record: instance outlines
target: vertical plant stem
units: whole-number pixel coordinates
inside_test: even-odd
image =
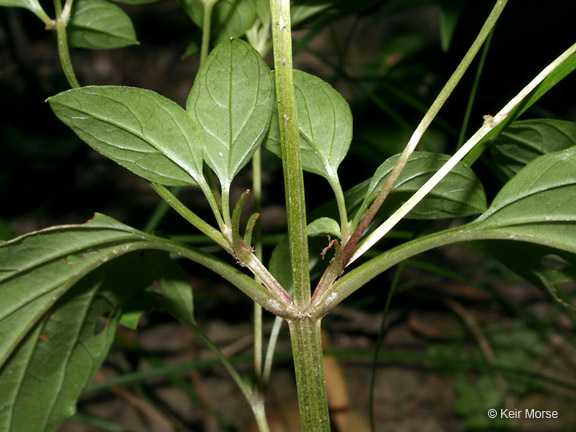
[[[208,55],[210,44],[211,22],[213,7],[219,0],[202,0],[202,1],[204,7],[203,16],[202,41],[201,48],[200,61],[201,65]]]
[[[302,428],[303,432],[321,432],[330,431],[330,426],[325,382],[322,357],[321,326],[321,320],[304,317],[289,322],[289,326],[293,351]]]
[[[307,306],[311,298],[308,262],[308,248],[306,232],[306,212],[303,176],[300,149],[300,140],[297,119],[297,114],[293,81],[292,60],[292,49],[290,15],[290,0],[271,0],[273,42],[276,86],[281,139],[282,157],[287,208],[288,230],[294,289],[294,307],[303,308]]]
[[[322,346],[320,330],[321,322],[319,318],[311,319],[305,311],[310,303],[310,283],[308,263],[308,248],[306,232],[306,214],[303,175],[300,151],[300,143],[293,81],[290,12],[290,0],[270,0],[271,10],[276,86],[282,151],[282,157],[286,195],[291,262],[294,287],[293,301],[296,317],[289,322],[296,375],[302,428],[305,432],[330,430],[328,408],[322,359]]]
[[[78,88],[80,85],[77,79],[72,65],[67,38],[67,34],[66,29],[70,16],[73,0],[68,0],[65,4],[63,9],[61,0],[56,0],[54,1],[56,16],[56,22],[55,27],[57,35],[57,44],[60,61],[62,68],[69,83],[72,88]]]
[[[261,306],[254,302],[254,368],[256,376],[260,384],[262,384],[263,363],[262,358],[263,351],[262,344],[263,337],[262,334],[262,310]],[[262,191],[261,164],[261,151],[259,148],[255,153],[252,160],[252,168],[253,175],[252,184],[252,188],[254,199],[254,213],[261,213]],[[256,257],[261,261],[263,260],[261,233],[261,227],[260,220],[257,220],[253,230],[253,243],[255,250]]]

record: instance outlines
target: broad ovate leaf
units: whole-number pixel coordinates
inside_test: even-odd
[[[460,162],[447,175],[406,217],[410,219],[433,219],[466,216],[482,213],[487,207],[486,198],[482,185],[472,170]],[[451,156],[425,152],[414,152],[410,158],[400,177],[394,186],[381,211],[388,215],[394,211],[435,174]],[[376,197],[399,159],[399,155],[395,155],[387,160],[377,169],[368,186],[363,204],[360,211],[362,213]]]
[[[244,35],[249,28],[253,25],[257,15],[256,0],[218,0],[213,7],[211,19],[211,42],[217,44],[226,40],[232,37],[238,37]],[[185,11],[198,27],[202,28],[204,19],[204,6],[202,0],[176,0],[181,8]]]
[[[95,150],[147,180],[167,186],[186,185],[195,185],[203,181],[202,166],[203,157],[201,139],[189,115],[176,103],[152,91],[130,87],[108,86],[98,87],[94,86],[69,90],[47,99],[51,107],[59,119],[69,126],[80,138]]]
[[[319,78],[301,71],[294,70],[294,84],[295,90],[303,169],[307,171],[324,177],[331,182],[337,182],[337,169],[348,152],[352,138],[352,114],[346,101],[334,88]],[[280,137],[277,114],[275,113],[266,144],[267,148],[280,157],[281,153]]]
[[[516,121],[506,128],[490,146],[490,152],[493,160],[507,177],[511,178],[528,163],[537,157],[546,154],[564,150],[576,145],[576,122],[552,119],[536,119],[534,120]]]
[[[576,146],[569,149],[538,157],[527,165],[502,188],[486,212],[475,221],[467,226],[471,230],[497,234],[498,238],[527,241],[571,252],[576,254]]]
[[[229,39],[216,47],[208,57],[199,71],[187,101],[187,110],[196,125],[204,143],[204,153],[206,161],[218,177],[224,190],[228,189],[235,175],[245,166],[259,146],[268,130],[273,109],[274,84],[269,70],[259,53],[246,43],[237,39]]]
[[[26,235],[4,243],[0,244],[0,367],[27,332],[30,324],[41,318],[44,313],[82,277],[112,258],[143,247],[147,240],[136,231],[103,215],[96,215],[91,221],[83,225],[74,225],[51,228]]]
[[[71,18],[67,26],[69,44],[74,47],[90,49],[112,49],[137,44],[136,34],[131,20],[127,14],[118,6],[105,0],[75,0],[73,8]]]
[[[101,365],[113,340],[116,324],[121,314],[121,309],[138,291],[146,288],[159,274],[168,259],[165,253],[135,251],[151,247],[144,235],[105,216],[97,215],[86,225],[63,226],[31,233],[0,245],[0,430],[13,430],[56,431],[63,420],[74,413],[76,400]]]

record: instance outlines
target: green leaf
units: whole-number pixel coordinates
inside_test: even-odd
[[[43,10],[38,0],[0,0],[0,7],[19,7],[27,9],[35,13],[35,14],[40,11],[43,13]]]
[[[447,51],[450,45],[462,8],[464,4],[463,0],[440,0],[440,33],[442,50]]]
[[[433,219],[472,215],[482,213],[487,207],[485,194],[482,185],[472,170],[460,162],[406,217],[410,219]],[[424,152],[414,152],[410,158],[405,168],[380,212],[387,215],[392,213],[427,181],[451,156]],[[376,171],[367,188],[364,202],[359,213],[360,216],[378,194],[388,176],[392,171],[400,155],[395,155],[384,162]]]
[[[496,232],[502,239],[521,240],[561,249],[576,254],[576,146],[567,150],[538,157],[527,165],[502,188],[486,212],[469,225],[467,229]]]
[[[312,75],[294,70],[294,82],[301,140],[300,141],[303,169],[318,175],[322,176],[332,182],[338,182],[337,171],[338,167],[348,152],[352,137],[352,116],[349,106],[343,97],[327,83]],[[266,144],[267,148],[281,158],[280,137],[277,114],[273,118]]]
[[[127,14],[119,7],[105,0],[77,0],[74,4],[70,21],[67,26],[69,45],[73,47],[92,49],[113,49],[138,44],[135,31],[131,20]]]
[[[140,4],[147,4],[159,1],[157,0],[114,0],[116,3],[131,4],[135,5]]]
[[[557,301],[566,307],[576,310],[576,302],[564,299],[560,294],[561,288],[560,284],[576,280],[576,255],[563,251],[540,245],[506,241],[498,241],[493,240],[474,242],[473,246],[482,252],[498,260],[515,273],[549,294]]]
[[[142,290],[152,282],[168,259],[165,253],[130,254],[119,258],[84,277],[72,287],[64,284],[51,290],[40,290],[42,283],[33,283],[40,275],[34,271],[41,266],[45,267],[44,275],[60,270],[64,272],[63,266],[74,267],[82,264],[66,264],[64,256],[54,257],[56,251],[67,253],[63,244],[78,241],[83,237],[54,230],[49,235],[47,231],[21,239],[22,247],[28,246],[24,255],[29,266],[21,268],[18,277],[4,278],[0,292],[1,303],[0,324],[3,336],[17,334],[20,342],[11,352],[6,362],[5,343],[0,354],[3,359],[0,368],[0,429],[18,431],[56,431],[63,420],[74,414],[76,401],[86,385],[90,383],[103,362],[113,341],[117,323],[121,314],[121,308],[138,290]],[[55,234],[51,242],[40,245],[31,239]],[[7,258],[2,254],[0,259],[9,266],[23,260]],[[108,231],[100,224],[101,229],[95,228],[95,233]],[[104,255],[100,252],[95,252],[102,264]],[[20,307],[14,308],[9,302],[20,303]],[[34,278],[26,277],[26,273],[35,274]],[[48,301],[41,301],[48,296]]]
[[[307,226],[306,230],[308,236],[312,237],[323,236],[331,236],[339,238],[341,234],[340,226],[337,221],[331,218],[326,217],[322,217],[315,220]]]
[[[149,181],[168,186],[185,185],[195,185],[204,181],[202,171],[202,149],[201,142],[193,122],[185,111],[175,103],[151,91],[129,87],[104,86],[73,89],[47,99],[55,114],[92,148]]]
[[[514,121],[509,127],[505,129],[491,145],[490,150],[493,160],[506,176],[512,178],[518,171],[535,158],[544,154],[564,150],[576,145],[576,123],[562,120],[545,119]]]
[[[293,288],[293,283],[291,262],[290,255],[290,246],[287,234],[273,250],[271,256],[269,264],[269,270],[279,283],[290,293]]]
[[[34,8],[39,8],[40,6],[39,2],[36,0],[0,0],[0,6],[11,7],[20,7],[25,8],[30,10],[34,10]]]
[[[162,290],[162,294],[157,297],[160,305],[164,310],[175,317],[188,327],[193,328],[197,327],[194,315],[194,299],[193,290],[188,276],[180,266],[175,262],[171,260],[158,282],[159,285]]]
[[[217,46],[208,57],[200,69],[187,101],[187,110],[197,126],[204,143],[204,152],[207,164],[216,172],[224,191],[228,190],[233,178],[248,162],[261,143],[268,129],[273,108],[274,84],[269,70],[259,53],[246,43],[237,39],[230,39]]]
[[[297,0],[292,2],[292,22],[294,28],[317,28],[327,26],[329,23],[344,17],[359,13],[380,2],[380,0],[358,0],[354,1],[346,0]]]
[[[211,28],[211,40],[215,45],[232,37],[238,37],[244,35],[248,29],[252,26],[257,16],[255,0],[218,0],[212,11]],[[176,0],[181,8],[185,11],[198,27],[203,28],[204,7],[202,0]]]
[[[136,231],[103,215],[97,215],[85,225],[70,225],[43,230],[26,235],[0,245],[0,368],[28,330],[30,325],[40,319],[48,309],[81,278],[110,259],[141,247],[146,242],[146,238],[138,235]]]

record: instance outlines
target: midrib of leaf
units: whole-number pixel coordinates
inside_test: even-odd
[[[77,273],[67,277],[66,282],[58,282],[49,289],[22,304],[16,305],[16,309],[9,311],[9,313],[0,317],[0,321],[17,312],[24,306],[29,304],[50,292],[55,291],[50,301],[48,301],[48,305],[54,304],[58,300],[76,283],[89,273],[105,263],[110,261],[110,257],[117,258],[128,253],[147,248],[154,248],[153,243],[149,241],[140,240],[137,242],[130,244],[120,243],[124,246],[119,250],[117,249],[111,250],[94,261]],[[7,347],[7,355],[0,358],[0,366],[4,363],[6,359],[22,339],[30,330],[37,321],[46,311],[45,304],[33,316],[27,325],[21,329],[22,331],[20,336],[14,340],[12,345]],[[46,262],[54,261],[59,258],[53,258]],[[61,254],[60,259],[67,254]],[[40,264],[34,267],[42,266]],[[126,231],[117,230],[121,232]]]
[[[70,246],[70,248],[64,252],[51,256],[35,262],[21,269],[17,269],[17,272],[27,272],[41,266],[66,257],[71,254],[76,254],[79,252],[78,247]],[[128,244],[122,239],[115,239],[104,243],[95,239],[94,242],[87,243],[83,243],[82,250],[97,246],[101,249],[108,247],[113,247],[116,242],[119,246]],[[1,278],[0,282],[5,282],[19,275],[10,275],[5,278]],[[147,241],[143,239],[139,238],[132,243],[143,242]],[[130,234],[125,231],[118,231],[120,232]],[[83,252],[87,254],[91,252]],[[100,229],[99,227],[95,229]]]
[[[140,120],[128,105],[121,104],[129,110],[134,116],[136,120],[140,123],[141,129],[140,133],[116,121],[99,116],[78,108],[65,107],[88,116],[104,123],[108,123],[120,129],[129,133],[135,137],[147,143],[153,148],[157,150],[157,154],[163,155],[173,162],[191,176],[199,184],[202,180],[196,178],[196,175],[192,174],[188,168],[182,165],[180,157],[175,158],[171,155],[163,151],[159,144],[152,140],[145,137],[143,132],[143,128]],[[97,138],[92,134],[87,132],[82,128],[75,124],[74,126],[94,138],[110,147],[142,154],[152,154],[155,152],[148,152],[127,147],[121,145],[111,144],[103,141]],[[188,137],[181,128],[179,124],[169,111],[152,100],[157,106],[161,108],[171,117],[178,128],[185,138],[192,157],[189,160],[193,163],[197,171],[196,162],[191,149],[191,144]],[[120,104],[118,101],[108,96],[95,93],[86,93],[106,98]],[[125,160],[129,162],[134,161],[118,158],[120,160]]]
[[[108,27],[106,31],[100,29],[95,27],[91,27],[87,25],[78,24],[74,23],[69,26],[74,30],[80,30],[85,31],[91,33],[98,34],[106,36],[110,36],[127,41],[133,41],[133,39],[123,36],[121,32],[115,33],[112,31],[119,28],[122,28],[118,26],[114,27]]]
[[[334,105],[330,103],[333,115],[332,118],[333,120],[332,135],[329,147],[328,156],[328,161],[324,156],[325,152],[321,150],[316,141],[314,133],[314,128],[307,99],[303,95],[302,90],[296,86],[298,90],[302,95],[302,100],[305,106],[305,110],[309,126],[310,124],[310,132],[311,136],[308,136],[300,127],[300,133],[308,143],[324,167],[329,178],[332,187],[334,181],[338,182],[336,173],[335,173],[330,164],[329,156],[331,155],[334,143],[334,132],[336,128],[334,121],[336,117],[336,113],[334,109]],[[326,99],[330,100],[329,95]]]
[[[228,93],[229,91],[228,98],[229,126],[228,141],[228,150],[227,173],[227,177],[231,176],[232,170],[233,148],[232,146],[235,139],[233,135],[233,96],[233,75],[232,71],[234,66],[232,48],[231,50],[231,43],[229,48],[230,52],[229,59],[228,76],[229,80]],[[226,179],[227,187],[231,183],[231,177]],[[239,136],[241,130],[238,133]]]
[[[71,288],[75,284],[83,278],[83,277],[103,264],[102,262],[96,261],[92,265],[68,280],[67,283],[61,284],[53,288],[51,291],[55,291],[47,305],[50,306],[54,304],[66,294]],[[28,320],[28,324],[20,329],[20,335],[16,338],[14,340],[12,344],[6,347],[7,348],[5,356],[0,356],[0,367],[3,365],[7,358],[11,355],[13,351],[38,321],[49,309],[45,304],[34,314]],[[132,252],[139,249],[133,249],[123,253],[114,256],[119,257],[127,253]],[[2,318],[4,319],[19,310],[18,309],[12,311],[7,315]],[[47,291],[33,300],[35,300],[51,292]],[[32,301],[25,303],[28,304],[32,302]],[[24,306],[21,305],[20,308]]]
[[[233,161],[233,142],[237,139],[248,124],[251,117],[248,115],[239,129],[235,137],[232,137],[232,115],[230,115],[230,146],[228,170],[229,174],[233,173],[231,165]],[[257,73],[255,78],[257,83],[257,94],[254,100],[253,104],[251,108],[251,113],[254,112],[257,106],[258,102],[259,91],[261,82],[260,73]],[[230,98],[229,107],[232,107],[232,79],[230,79],[231,84],[229,89],[230,93]],[[233,59],[231,54],[230,59],[230,69],[231,73],[230,77],[232,77],[232,68],[234,64]],[[262,133],[255,138],[255,139],[249,146],[248,150],[250,150],[254,142],[258,141],[262,135]],[[245,57],[253,54],[248,51],[245,55]],[[238,64],[244,59],[237,61]],[[258,64],[258,72],[260,68]]]
[[[111,8],[101,5],[87,4],[85,8],[80,11],[84,13],[100,13],[100,16],[91,18],[86,24],[79,24],[75,22],[73,18],[70,23],[70,27],[104,35],[111,35],[120,39],[131,41],[132,39],[124,37],[120,31],[115,34],[115,30],[124,28],[123,25],[110,26],[106,25],[106,31],[105,31],[98,27],[96,23],[103,20],[106,23],[109,17],[117,17],[117,15],[109,14],[103,15],[97,10],[103,10],[107,13]],[[96,27],[90,27],[90,25],[94,25]]]

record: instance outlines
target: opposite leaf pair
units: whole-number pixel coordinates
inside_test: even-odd
[[[199,186],[207,197],[221,228],[229,227],[231,222],[229,197],[232,180],[248,162],[267,135],[266,146],[279,156],[280,148],[273,75],[259,54],[247,44],[237,39],[230,39],[216,47],[201,67],[187,101],[186,111],[175,103],[149,90],[127,87],[108,86],[73,89],[47,99],[56,115],[94,149],[151,182],[167,186]],[[342,225],[347,227],[347,219],[341,186],[337,174],[337,169],[348,151],[352,136],[352,117],[347,103],[330,85],[311,75],[295,71],[302,154],[304,169],[325,177],[333,188],[339,205]],[[204,162],[214,171],[221,184],[221,203],[210,186],[203,169]]]

